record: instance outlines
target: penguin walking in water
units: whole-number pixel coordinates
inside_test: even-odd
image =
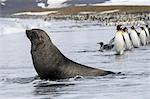
[[[140,34],[135,30],[134,26],[132,26],[131,29],[130,37],[134,48],[136,48],[140,47],[140,39],[138,35]]]
[[[141,41],[141,43],[144,47],[145,46],[147,42],[147,38],[146,33],[143,26],[142,28],[141,26],[141,31],[139,36]]]
[[[131,50],[133,46],[132,47],[132,43],[130,39],[127,27],[124,27],[123,32],[123,36],[125,43],[125,45],[126,49],[125,47],[126,50]]]
[[[118,25],[117,28],[117,30],[114,40],[115,49],[118,55],[122,55],[124,53],[125,45],[125,44],[122,33],[123,33],[122,29],[120,25]]]
[[[146,33],[147,37],[147,43],[149,43],[150,41],[150,30],[147,24],[144,29]]]

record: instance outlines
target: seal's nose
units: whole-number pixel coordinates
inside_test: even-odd
[[[25,31],[28,38],[30,39],[31,35],[30,30],[27,30]]]
[[[29,33],[30,30],[26,30],[26,33]]]

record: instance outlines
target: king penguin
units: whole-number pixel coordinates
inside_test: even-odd
[[[130,35],[132,43],[134,48],[136,48],[140,47],[140,40],[137,32],[134,27],[134,26],[131,27],[131,31]]]
[[[125,45],[126,49],[125,47],[126,50],[131,50],[133,46],[132,47],[132,43],[130,39],[127,27],[124,27],[123,32],[123,36],[125,41]]]
[[[146,33],[144,29],[144,27],[141,27],[140,35],[139,35],[141,42],[142,45],[145,46],[147,42],[147,38]]]
[[[114,39],[114,43],[116,51],[118,55],[122,55],[124,53],[125,45],[122,33],[123,33],[121,26],[122,25],[118,25],[117,27],[117,31]]]

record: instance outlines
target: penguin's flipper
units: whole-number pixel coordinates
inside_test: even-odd
[[[150,34],[150,28],[148,28],[149,32]]]
[[[112,45],[114,42],[115,37],[114,37],[109,41],[109,45]]]
[[[140,36],[140,34],[141,33],[137,32],[137,35]]]

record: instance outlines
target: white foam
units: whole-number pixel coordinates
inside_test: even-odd
[[[31,19],[20,19],[6,18],[7,19],[3,18],[0,18],[0,35],[2,35],[11,34],[24,32],[26,29],[41,28],[48,28],[52,25],[51,24],[50,22],[47,22],[41,19],[35,19],[37,20]]]
[[[0,0],[0,4],[3,5],[7,5],[4,3],[8,0]]]
[[[6,2],[8,0],[0,0],[0,4],[2,2]]]

